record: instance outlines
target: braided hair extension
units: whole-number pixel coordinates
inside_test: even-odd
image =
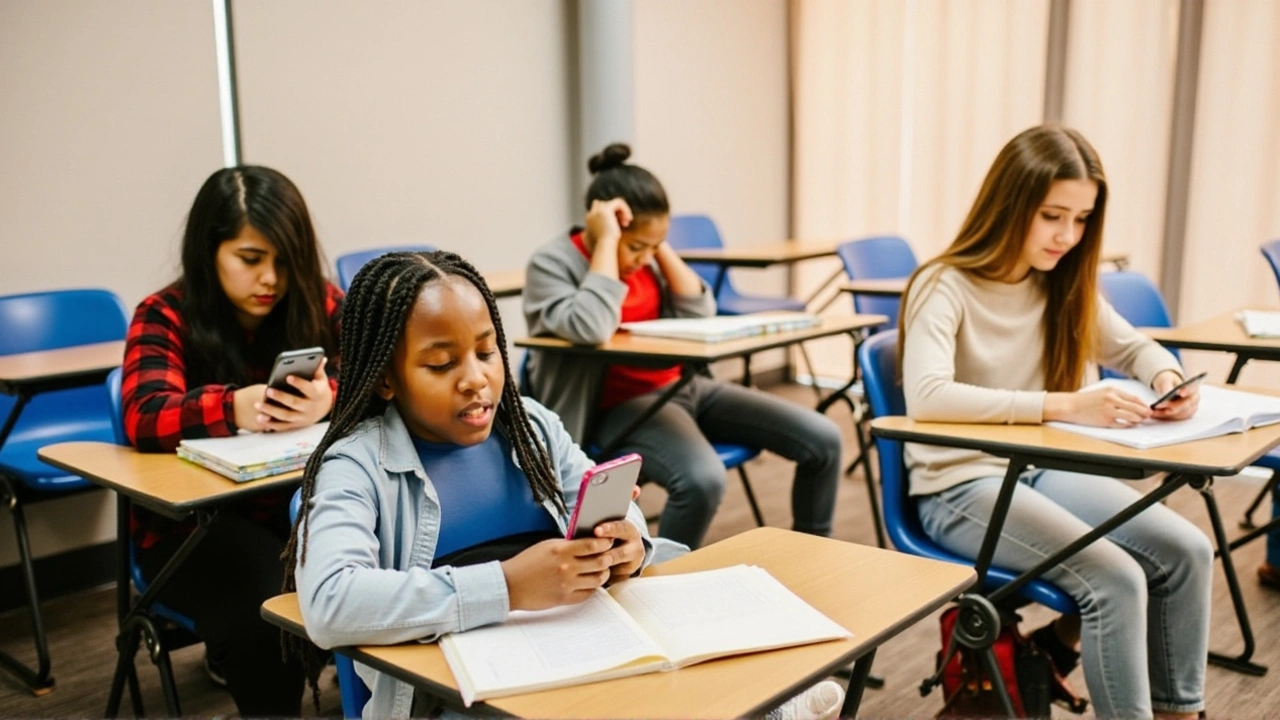
[[[355,275],[344,303],[340,345],[343,364],[328,429],[307,462],[301,487],[301,509],[281,558],[286,562],[283,592],[296,592],[295,569],[306,560],[307,536],[305,521],[324,453],[337,441],[349,434],[365,419],[382,416],[387,402],[376,393],[417,298],[426,285],[452,275],[466,280],[481,293],[492,319],[505,374],[504,389],[496,411],[495,422],[510,441],[537,503],[551,500],[562,513],[567,509],[548,453],[533,428],[511,372],[505,337],[496,301],[485,280],[470,263],[452,252],[438,251],[426,253],[399,252],[382,255],[369,262]],[[289,633],[282,633],[282,650],[300,654],[315,704],[319,708],[318,676],[323,666],[322,655],[315,646]]]

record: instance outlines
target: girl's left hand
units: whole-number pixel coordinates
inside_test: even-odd
[[[595,537],[615,539],[614,546],[606,552],[610,575],[609,583],[629,578],[641,567],[644,557],[644,549],[639,530],[627,519],[602,523],[594,529]]]
[[[1181,390],[1178,396],[1156,407],[1152,412],[1152,417],[1161,420],[1182,420],[1192,417],[1198,408],[1199,396],[1199,383],[1194,383]],[[1178,373],[1169,370],[1165,370],[1158,374],[1152,383],[1152,387],[1158,396],[1162,396],[1184,380]]]
[[[264,432],[282,431],[301,428],[315,424],[331,411],[333,400],[333,395],[325,370],[325,362],[323,359],[313,378],[309,380],[293,375],[287,376],[287,382],[302,395],[297,395],[280,390],[268,388],[265,393],[266,398],[275,401],[274,403],[264,401],[254,406],[260,413],[257,418]]]

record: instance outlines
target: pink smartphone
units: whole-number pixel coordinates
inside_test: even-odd
[[[567,539],[576,539],[591,536],[594,529],[600,523],[624,518],[632,501],[632,491],[638,480],[642,460],[640,455],[632,453],[593,467],[585,472],[580,486],[576,504],[568,525]]]

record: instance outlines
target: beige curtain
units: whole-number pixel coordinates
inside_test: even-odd
[[[1175,0],[1071,0],[1063,123],[1080,130],[1098,150],[1108,179],[1109,196],[1103,251],[1128,253],[1131,268],[1159,281],[1162,248],[1179,1]]]
[[[1187,233],[1181,283],[1180,322],[1191,322],[1227,312],[1244,304],[1280,306],[1276,281],[1257,250],[1262,243],[1280,237],[1280,4],[1274,0],[1211,0],[1205,4]],[[1280,385],[1280,371],[1275,363],[1254,362],[1245,368],[1240,383]],[[1230,360],[1220,354],[1195,353],[1186,362],[1214,371],[1213,376],[1223,378]]]
[[[1015,133],[1041,121],[1048,3],[1042,0],[793,0],[793,223],[796,238],[850,239],[883,232],[905,236],[922,260],[948,245],[997,150]],[[853,368],[848,342],[833,341],[809,346],[818,376],[846,379]],[[838,264],[807,263],[797,268],[797,291],[806,296]],[[850,300],[839,297],[832,308],[847,313]]]

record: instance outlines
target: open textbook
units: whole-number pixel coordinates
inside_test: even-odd
[[[1247,335],[1254,338],[1273,339],[1280,338],[1280,312],[1270,311],[1245,310],[1238,313],[1237,318],[1243,326]]]
[[[262,433],[244,433],[230,437],[189,440],[182,440],[177,449],[178,456],[238,482],[243,482],[301,469],[328,429],[329,422],[322,422],[308,427],[284,432]]]
[[[716,658],[850,637],[851,633],[813,608],[760,567],[741,565],[685,574],[630,579],[606,591],[601,588],[584,603],[535,612],[513,611],[505,623],[444,636],[439,642],[467,707],[474,701],[653,672],[671,670]]]
[[[1095,427],[1063,422],[1050,422],[1045,424],[1064,430],[1141,449],[1146,449],[1235,433],[1241,433],[1251,428],[1280,422],[1280,398],[1211,386],[1201,385],[1198,411],[1191,419],[1177,421],[1149,420],[1132,427]],[[1114,386],[1149,403],[1153,402],[1159,397],[1152,389],[1138,381],[1130,379],[1107,379],[1081,390],[1087,390],[1099,387]]]
[[[645,321],[623,323],[620,329],[639,335],[708,342],[719,342],[732,339],[808,328],[819,324],[820,319],[812,314],[794,311],[780,311],[734,316],[719,316],[703,318],[668,318]]]

